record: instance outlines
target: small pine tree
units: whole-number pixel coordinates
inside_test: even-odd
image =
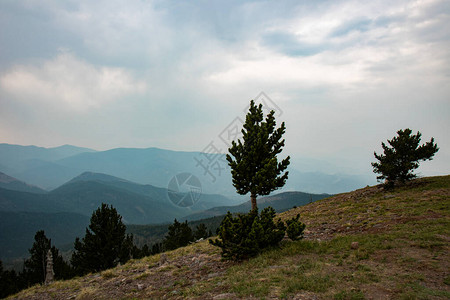
[[[275,210],[270,207],[266,207],[259,216],[257,210],[252,210],[247,214],[240,214],[235,217],[229,212],[223,220],[219,228],[218,233],[219,238],[214,240],[210,240],[210,243],[221,248],[222,248],[222,257],[226,259],[237,260],[246,259],[255,256],[265,248],[277,245],[284,237],[286,228],[284,224],[280,219],[275,223],[273,220],[275,216]]]
[[[205,224],[204,223],[200,223],[196,228],[193,235],[194,235],[194,239],[196,240],[203,239],[201,238],[205,239],[209,236],[208,234],[208,230]]]
[[[153,255],[163,252],[163,243],[155,243],[154,245],[153,243],[151,250],[151,254]]]
[[[419,161],[431,160],[435,154],[439,149],[434,142],[434,138],[425,144],[419,146],[421,139],[421,133],[419,132],[414,135],[408,127],[407,129],[397,131],[398,136],[388,141],[390,147],[383,142],[382,147],[385,153],[379,155],[374,151],[374,155],[378,162],[373,162],[372,164],[374,172],[380,174],[377,178],[379,180],[386,180],[386,186],[391,187],[397,182],[403,183],[416,177],[416,175],[412,172],[419,167]]]
[[[151,251],[148,246],[149,245],[145,244],[144,245],[141,249],[141,257],[151,256],[149,255],[151,255]]]
[[[168,232],[163,241],[164,249],[167,250],[173,250],[187,245],[193,241],[193,235],[192,230],[189,226],[186,221],[182,223],[179,222],[175,219],[173,224],[168,227]]]
[[[144,244],[142,248],[140,248],[135,245],[133,245],[131,252],[131,258],[136,259],[138,259],[151,255],[151,252],[147,244]]]
[[[306,226],[305,224],[299,221],[300,216],[298,213],[294,218],[287,220],[286,223],[287,227],[286,232],[288,236],[291,240],[299,240],[303,238],[303,232]]]
[[[126,228],[122,221],[122,217],[118,214],[116,208],[102,203],[101,207],[92,213],[90,225],[86,230],[85,237],[81,240],[77,237],[74,244],[75,251],[72,255],[71,263],[80,275],[91,272],[95,272],[115,267],[119,262],[124,263],[130,259],[133,242],[133,236],[125,234]]]

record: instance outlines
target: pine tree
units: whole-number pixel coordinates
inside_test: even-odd
[[[221,248],[222,248],[222,257],[226,259],[239,260],[246,259],[255,256],[263,250],[268,247],[277,245],[284,237],[286,228],[284,224],[280,219],[275,223],[273,220],[275,216],[275,210],[271,207],[267,207],[261,211],[260,216],[256,210],[252,210],[247,214],[238,214],[235,218],[229,211],[222,222],[218,234],[219,239],[210,240],[210,243]]]
[[[299,240],[303,238],[303,232],[306,226],[305,224],[299,221],[300,215],[298,214],[293,218],[286,221],[287,226],[286,231],[286,232],[288,236],[291,240]]]
[[[204,239],[206,239],[209,235],[208,236],[208,231],[206,226],[203,222],[196,227],[196,228],[193,235],[195,240]]]
[[[175,219],[173,224],[169,226],[167,235],[165,237],[163,243],[165,250],[172,250],[188,245],[193,239],[192,229],[188,226],[187,221],[180,223]]]
[[[149,255],[151,255],[151,251],[147,244],[143,244],[145,245],[141,248],[141,257],[151,256]]]
[[[153,255],[163,252],[163,243],[155,243],[154,245],[153,243],[151,250],[151,254]]]
[[[42,230],[36,232],[34,239],[35,239],[31,249],[29,248],[30,258],[26,260],[24,264],[26,276],[27,280],[30,284],[43,283],[45,279],[46,269],[46,258],[48,250],[51,248],[51,241],[45,236],[45,232]]]
[[[92,214],[89,227],[86,230],[85,237],[81,240],[77,237],[74,244],[75,251],[72,256],[71,263],[75,267],[78,274],[84,274],[90,272],[95,272],[115,267],[119,262],[124,263],[130,259],[131,252],[133,244],[133,237],[125,233],[126,228],[122,221],[122,217],[118,214],[116,208],[102,203],[102,205]]]
[[[39,283],[43,283],[45,281],[47,258],[47,253],[49,249],[51,250],[54,264],[53,265],[55,279],[67,279],[72,277],[73,275],[72,269],[59,253],[59,250],[55,246],[51,246],[51,240],[47,238],[44,231],[42,230],[36,232],[35,237],[35,241],[29,250],[30,256],[24,263],[24,270],[23,275],[28,285]]]
[[[416,177],[416,175],[412,172],[419,167],[419,161],[433,160],[432,159],[434,155],[439,149],[435,143],[433,138],[425,144],[419,146],[421,139],[421,133],[419,132],[415,136],[409,128],[397,131],[398,136],[395,137],[387,141],[391,147],[382,142],[382,147],[385,153],[378,155],[374,151],[374,155],[378,162],[373,162],[372,164],[374,172],[380,174],[377,178],[379,180],[385,180],[388,187],[392,186],[397,182],[403,183]]]
[[[243,135],[243,140],[233,141],[226,158],[231,169],[233,184],[239,194],[245,195],[250,192],[252,206],[252,210],[257,209],[257,204],[256,199],[258,195],[267,195],[274,190],[283,186],[288,178],[288,172],[283,173],[288,167],[290,158],[289,156],[278,163],[277,156],[282,151],[285,141],[281,139],[285,131],[285,126],[284,122],[276,130],[275,112],[271,111],[264,120],[262,105],[256,106],[252,99],[242,131]]]
[[[0,299],[6,298],[9,295],[16,293],[22,288],[21,283],[21,279],[14,270],[4,270],[2,261],[0,259]]]

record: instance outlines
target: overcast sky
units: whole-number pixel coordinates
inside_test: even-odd
[[[0,142],[49,147],[69,144],[103,150],[118,147],[156,147],[175,150],[202,151],[211,142],[224,151],[219,136],[237,116],[242,118],[249,101],[264,92],[279,109],[277,121],[286,121],[286,153],[298,161],[312,158],[329,162],[344,172],[371,172],[374,150],[380,151],[380,142],[393,137],[397,130],[408,127],[422,132],[424,141],[434,137],[440,149],[434,161],[425,163],[421,171],[425,175],[450,173],[450,2],[445,0],[427,1],[200,1],[45,1],[1,0],[0,5]]]

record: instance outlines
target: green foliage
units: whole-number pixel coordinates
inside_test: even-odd
[[[108,269],[116,266],[119,262],[124,263],[130,259],[133,237],[125,234],[126,228],[122,221],[122,218],[114,207],[103,204],[92,214],[90,226],[86,230],[85,236],[81,241],[78,237],[75,241],[74,246],[75,251],[72,255],[71,263],[75,268],[78,274],[84,274],[90,272],[95,272]]]
[[[263,210],[259,216],[257,210],[253,210],[246,214],[239,214],[235,217],[230,213],[227,214],[221,224],[218,234],[219,238],[214,240],[210,240],[210,243],[221,248],[222,248],[222,257],[226,259],[239,260],[246,259],[255,256],[265,248],[277,245],[284,237],[286,228],[283,222],[279,219],[276,223],[274,222],[275,212],[274,208],[268,207]]]
[[[303,238],[303,232],[306,226],[305,224],[299,221],[300,216],[298,213],[294,218],[287,220],[286,223],[287,227],[286,232],[288,236],[291,240],[298,240]]]
[[[134,242],[137,247],[142,247],[146,244],[158,247],[160,246],[154,244],[160,244],[164,239],[168,232],[168,227],[172,224],[165,224],[133,225],[127,224],[127,233],[132,233],[134,238]],[[216,232],[218,228],[226,213],[225,211],[222,216],[210,217],[210,218],[193,221],[188,221],[188,224],[191,229],[196,229],[199,225],[204,224],[206,227],[208,232],[208,236],[212,236],[212,232]],[[157,252],[151,252],[154,254],[159,253],[163,250],[161,244],[161,251]]]
[[[152,255],[157,254],[163,252],[163,243],[156,243],[152,245],[151,253]]]
[[[337,300],[361,300],[365,299],[364,294],[359,290],[352,290],[350,291],[342,291],[334,295],[334,299]]]
[[[271,111],[263,122],[264,117],[262,109],[262,105],[256,106],[252,99],[250,106],[242,131],[243,135],[243,141],[233,142],[226,157],[231,169],[233,186],[235,187],[238,193],[244,195],[250,192],[252,201],[252,209],[257,209],[256,200],[257,195],[267,195],[274,190],[283,186],[288,178],[288,171],[281,175],[288,167],[290,158],[289,156],[278,163],[277,156],[282,150],[285,140],[281,140],[285,130],[284,121],[279,128],[275,129],[276,124],[274,115],[275,111]]]
[[[55,279],[67,279],[73,276],[71,267],[67,264],[59,253],[59,250],[55,246],[51,247],[51,240],[47,238],[44,231],[41,230],[36,232],[35,237],[35,241],[29,250],[30,256],[24,263],[24,269],[23,276],[28,285],[39,283],[43,283],[45,281],[47,258],[47,253],[49,249],[51,249],[53,260],[53,266],[55,277]]]
[[[150,249],[146,243],[142,248],[140,248],[135,245],[134,244],[131,250],[131,258],[135,259],[139,259],[150,255],[152,254]]]
[[[51,240],[46,237],[44,230],[36,231],[35,240],[31,248],[29,249],[30,257],[24,261],[24,265],[23,272],[17,274],[14,270],[3,270],[2,262],[0,260],[0,298],[6,297],[8,295],[16,293],[23,289],[36,284],[41,284],[45,281],[47,258],[48,250],[51,250],[53,259],[53,268],[55,279],[68,279],[74,276],[73,270],[68,263],[66,263],[55,246],[51,246]]]
[[[21,289],[23,288],[23,283],[21,279],[14,270],[3,270],[3,264],[1,260],[0,261],[0,298],[2,299],[8,296],[17,292]]]
[[[204,239],[205,239],[210,235],[206,226],[204,223],[200,223],[196,228],[193,235],[195,240]]]
[[[419,167],[419,161],[432,160],[433,156],[439,149],[435,143],[433,138],[428,142],[420,146],[421,136],[420,132],[414,135],[409,128],[397,131],[398,136],[394,137],[392,140],[388,140],[390,147],[383,142],[382,147],[385,153],[379,155],[374,151],[374,155],[378,162],[372,162],[374,173],[382,174],[376,177],[379,180],[386,180],[387,186],[392,186],[397,182],[403,183],[416,177],[416,175],[412,172]]]
[[[187,245],[194,240],[193,234],[191,229],[186,221],[182,223],[179,222],[175,219],[173,224],[169,226],[169,230],[163,242],[165,250],[173,250]]]
[[[48,250],[51,248],[51,242],[45,235],[44,231],[42,230],[35,233],[35,241],[32,246],[29,250],[31,257],[24,262],[24,266],[29,282],[33,284],[37,283],[41,283],[45,281],[46,258]]]

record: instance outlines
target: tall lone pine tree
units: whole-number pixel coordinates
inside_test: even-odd
[[[372,164],[374,172],[382,175],[377,176],[377,180],[386,180],[386,186],[391,187],[397,182],[403,183],[416,177],[416,175],[411,172],[419,167],[419,161],[432,160],[433,156],[439,149],[435,143],[433,138],[428,142],[420,146],[419,145],[421,138],[421,133],[413,134],[410,128],[397,131],[398,136],[395,137],[387,141],[391,147],[382,142],[382,147],[385,153],[379,155],[374,151],[374,155],[378,162],[373,162]]]
[[[282,150],[285,140],[280,140],[285,131],[284,121],[279,128],[275,128],[276,124],[273,110],[269,113],[264,122],[264,117],[261,104],[257,107],[252,99],[249,110],[246,116],[246,120],[242,130],[243,138],[237,142],[233,141],[226,158],[231,168],[232,179],[233,185],[239,194],[244,195],[250,192],[252,206],[252,210],[257,210],[257,204],[256,200],[258,195],[267,195],[274,190],[283,186],[288,178],[288,171],[281,175],[287,168],[290,162],[289,156],[278,163],[277,156]]]

